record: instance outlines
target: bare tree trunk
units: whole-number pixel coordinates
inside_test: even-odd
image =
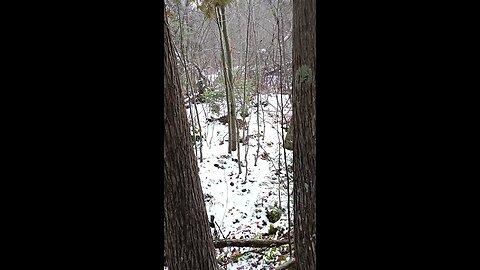
[[[241,155],[240,140],[237,139],[237,160],[238,167],[239,173],[237,178],[239,178],[242,172],[241,165]],[[237,131],[236,129],[237,137],[237,138],[241,135],[238,134],[240,134],[239,129],[239,125],[237,125]],[[236,123],[236,118],[235,121]]]
[[[245,120],[247,112],[246,105],[247,100],[246,91],[246,86],[248,70],[248,63],[249,41],[249,34],[251,14],[251,0],[248,0],[248,15],[247,19],[246,40],[246,45],[245,54],[244,69],[243,92],[243,96],[241,112],[242,119],[244,126],[242,132],[242,140],[246,146],[245,155],[245,161],[246,171],[248,171],[248,163],[247,159],[248,147],[248,139],[245,135],[245,131],[247,130],[248,126]],[[240,145],[239,148],[239,168],[241,167],[240,158]],[[247,173],[245,173],[245,183],[247,179]],[[240,172],[241,174],[241,169]]]
[[[223,74],[225,86],[225,90],[227,106],[227,117],[230,127],[230,108],[229,104],[230,104],[229,87],[227,72],[227,69],[225,55],[225,50],[223,44],[223,36],[221,28],[222,28],[222,24],[220,16],[218,9],[216,9],[216,20],[219,32],[220,37],[221,53],[221,57],[223,70]],[[229,127],[229,133],[228,131],[229,138],[228,149],[228,153],[231,153],[232,149],[230,145],[232,140],[232,135]]]
[[[235,105],[236,105],[234,93],[233,73],[232,68],[233,70],[231,55],[231,49],[229,43],[229,39],[227,29],[225,11],[225,6],[220,6],[218,7],[222,29],[222,36],[224,40],[225,50],[226,67],[227,74],[223,75],[228,78],[227,81],[229,85],[227,89],[227,94],[229,97],[229,105],[227,102],[227,106],[229,106],[229,118],[229,133],[231,133],[231,138],[229,141],[229,147],[231,151],[236,151],[238,137],[237,130],[236,114]]]
[[[259,73],[258,68],[259,70],[258,59],[258,53],[255,53],[255,84],[256,90],[255,88],[257,104],[256,110],[257,122],[257,148],[255,158],[254,166],[257,166],[258,156],[259,158],[260,144],[260,107],[262,106],[260,100],[260,90],[259,83],[260,85]],[[255,23],[253,29],[254,35],[255,47],[258,51],[258,37],[256,29],[256,25]]]
[[[217,23],[219,30],[221,46],[222,60],[224,73],[224,77],[226,90],[227,112],[228,118],[229,134],[228,153],[231,153],[232,151],[236,151],[238,138],[237,133],[236,115],[235,108],[235,101],[233,93],[233,79],[231,61],[231,52],[229,47],[228,38],[227,27],[226,29],[225,8],[220,6],[216,8],[216,15]]]
[[[250,122],[247,124],[245,120],[246,118],[246,109],[245,105],[247,101],[246,98],[246,87],[247,75],[249,71],[248,66],[248,58],[249,40],[250,32],[251,10],[251,0],[248,0],[248,16],[247,20],[246,43],[245,57],[244,72],[244,83],[243,87],[244,91],[242,109],[242,119],[246,126],[244,127],[242,136],[245,147],[245,154],[244,158],[245,162],[245,174],[244,183],[248,182],[247,181],[248,173],[248,161],[249,139],[249,126]],[[245,130],[247,130],[247,134],[245,134]],[[249,99],[250,101],[250,96]]]
[[[315,109],[316,89],[315,81],[316,63],[316,30],[315,26],[316,16],[316,0],[294,0],[293,9],[293,70],[294,74],[293,87],[293,122],[294,126],[293,139],[294,195],[294,229],[296,268],[304,270],[311,270],[316,269],[316,256],[315,252],[316,238],[316,146],[315,125],[316,113]]]
[[[281,128],[281,139],[282,145],[285,145],[285,139],[284,130],[282,126],[285,121],[283,96],[285,92],[283,90],[285,86],[284,81],[284,66],[285,44],[285,39],[283,35],[283,11],[281,11],[276,13],[277,35],[277,41],[279,49],[280,58],[280,70],[279,74],[280,94],[280,102]],[[281,148],[283,151],[284,164],[286,176],[287,184],[287,207],[288,229],[288,238],[290,243],[291,220],[290,209],[290,187],[288,167],[287,160],[286,152],[285,148],[279,146],[279,153]],[[292,251],[291,246],[289,243],[289,254],[292,258]],[[280,13],[282,23],[281,27],[278,15]]]
[[[192,135],[194,139],[193,141],[194,145],[195,155],[198,156],[198,148],[200,152],[200,162],[203,162],[202,143],[203,137],[196,102],[195,94],[193,90],[194,89],[191,80],[190,74],[187,65],[187,58],[188,52],[185,51],[184,41],[183,34],[184,30],[183,29],[184,20],[182,15],[179,19],[180,44],[180,52],[179,54],[182,65],[185,71],[186,85],[186,90],[188,98],[190,117],[192,125]],[[196,127],[195,118],[193,114],[192,107],[192,98],[193,100],[193,104],[196,114],[196,119],[198,124],[198,128],[200,140],[200,147],[197,147],[196,138]],[[181,14],[180,9],[180,2],[178,2],[177,5],[178,14]]]
[[[164,219],[165,231],[165,255],[169,269],[174,270],[194,269],[209,270],[216,269],[215,251],[208,221],[196,159],[192,147],[192,140],[189,132],[186,112],[183,105],[183,99],[181,95],[180,82],[169,28],[166,21],[164,21],[164,119],[165,125],[164,148],[164,171],[165,175],[164,184],[164,205],[165,215]]]
[[[203,144],[204,136],[203,134],[201,125],[199,115],[197,105],[195,101],[194,103],[194,107],[199,130],[200,143],[199,144],[200,162],[203,162],[203,153],[202,148],[203,150]]]

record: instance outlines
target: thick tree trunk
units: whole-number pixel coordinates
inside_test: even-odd
[[[164,30],[164,113],[165,128],[164,145],[164,156],[165,160],[164,167],[165,178],[164,183],[164,201],[165,217],[164,221],[165,229],[165,253],[170,270],[200,269],[205,270],[217,269],[214,246],[208,222],[205,204],[203,198],[201,183],[198,174],[197,162],[192,147],[192,141],[189,131],[186,112],[184,108],[181,93],[178,71],[176,67],[172,41],[168,26],[165,21]]]
[[[316,162],[315,110],[316,88],[315,84],[316,58],[316,30],[315,26],[316,16],[316,0],[294,0],[293,5],[293,72],[294,76],[293,97],[293,134],[294,200],[294,223],[295,257],[296,268],[304,270],[311,270],[316,269],[316,257],[315,253],[316,237]]]

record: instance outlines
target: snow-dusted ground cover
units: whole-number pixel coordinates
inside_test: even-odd
[[[282,126],[287,127],[286,121],[281,121],[280,108],[281,95],[275,94],[262,95],[259,109],[260,125],[260,142],[257,138],[257,107],[250,106],[249,115],[245,120],[249,129],[244,131],[246,138],[248,132],[248,151],[245,162],[246,144],[240,143],[240,159],[242,163],[242,173],[239,174],[237,150],[228,155],[228,126],[216,121],[207,120],[226,115],[225,107],[217,114],[211,112],[207,104],[197,104],[203,136],[203,161],[198,160],[201,181],[208,215],[213,215],[220,228],[216,234],[212,228],[213,238],[242,239],[287,239],[287,204],[286,173],[284,161],[281,133]],[[272,269],[289,259],[288,252],[288,245],[275,248],[244,248],[230,247],[217,249],[217,258],[224,263],[223,269]],[[279,221],[272,223],[268,220],[266,210],[278,203],[280,198],[280,207],[284,210]],[[291,101],[288,95],[283,95],[283,110],[287,122],[291,116]],[[291,167],[292,151],[286,149],[287,163]],[[290,196],[290,210],[293,224],[293,200]],[[256,166],[254,166],[258,143],[260,148]],[[272,234],[272,227],[280,230]],[[294,185],[290,182],[290,194]],[[190,119],[190,108],[186,111]],[[288,171],[289,177],[292,178],[292,172]],[[256,96],[252,102],[256,103]],[[239,136],[242,137],[242,129]]]

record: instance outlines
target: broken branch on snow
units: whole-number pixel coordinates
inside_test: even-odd
[[[280,240],[258,239],[222,239],[220,240],[215,240],[214,243],[215,248],[232,247],[230,246],[239,247],[272,247],[286,245],[288,244],[288,240]]]

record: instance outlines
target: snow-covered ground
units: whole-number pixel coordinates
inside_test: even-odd
[[[213,215],[220,228],[217,235],[212,228],[213,238],[244,239],[287,239],[287,184],[281,134],[282,130],[280,95],[274,94],[262,95],[259,109],[260,127],[258,131],[256,107],[251,106],[249,115],[245,120],[248,124],[248,130],[244,130],[246,138],[248,132],[248,146],[240,143],[241,174],[239,174],[238,157],[238,150],[228,154],[228,126],[216,121],[209,121],[208,118],[217,118],[227,114],[224,109],[217,114],[210,112],[208,104],[197,104],[203,136],[202,145],[203,161],[198,160],[201,181],[208,215]],[[223,269],[272,269],[289,259],[288,252],[288,245],[276,248],[239,248],[233,247],[217,249],[217,258],[224,263]],[[266,210],[278,203],[284,212],[277,222],[272,223],[267,219]],[[283,111],[287,120],[291,118],[291,102],[288,95],[283,95]],[[292,151],[285,149],[287,164],[291,165]],[[268,234],[271,226],[285,231],[272,234]],[[293,226],[293,201],[291,197],[290,212]],[[260,145],[257,162],[255,167],[258,145]],[[288,171],[289,178],[292,179],[292,172]],[[190,119],[190,108],[186,111]],[[293,186],[290,180],[290,194]],[[241,139],[243,130],[239,130]],[[260,138],[256,137],[260,130]],[[283,137],[288,132],[284,130]],[[284,122],[283,127],[289,126]],[[237,118],[242,119],[238,114]]]

